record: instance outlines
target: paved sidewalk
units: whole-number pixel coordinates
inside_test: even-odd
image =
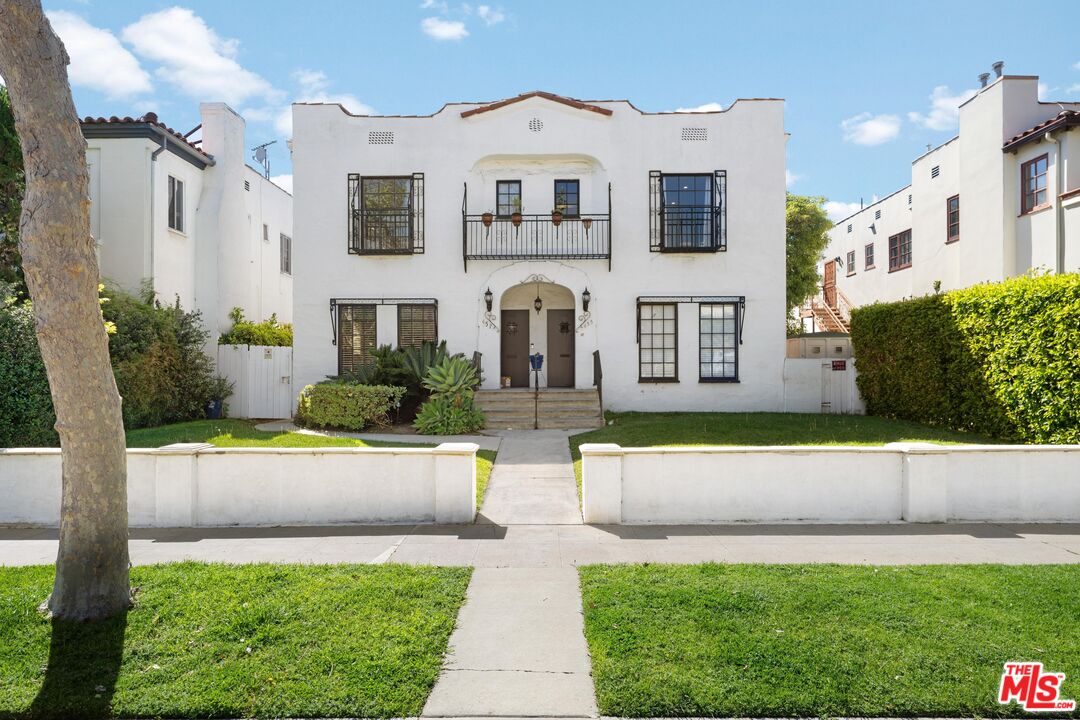
[[[575,477],[567,439],[570,433],[562,430],[535,430],[531,431],[504,431],[483,504],[479,511],[478,522],[505,526],[514,525],[578,525],[582,523]]]
[[[582,564],[631,562],[686,563],[710,561],[736,563],[770,563],[829,562],[855,564],[994,563],[1022,564],[1080,563],[1080,525],[1025,524],[751,525],[677,526],[493,525],[481,524],[456,526],[369,526],[157,529],[132,529],[129,545],[132,562],[139,565],[189,559],[213,562],[397,563],[521,568],[572,567]],[[0,528],[0,565],[52,564],[57,551],[57,530]]]
[[[466,602],[459,614],[441,674],[424,708],[423,717],[499,716],[591,717],[597,714],[587,646],[583,634],[583,620],[577,573],[572,569],[501,569],[476,569],[469,587]]]

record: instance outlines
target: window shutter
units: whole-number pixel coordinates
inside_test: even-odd
[[[346,374],[355,371],[361,367],[371,365],[374,361],[371,352],[375,347],[376,337],[376,305],[346,305],[340,307],[338,313],[338,343],[339,353],[338,374]]]

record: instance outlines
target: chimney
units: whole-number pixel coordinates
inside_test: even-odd
[[[997,78],[1002,77],[1003,73],[1004,61],[996,61],[992,66]]]
[[[988,81],[991,73],[984,73],[979,74],[980,87],[983,88],[987,87]]]

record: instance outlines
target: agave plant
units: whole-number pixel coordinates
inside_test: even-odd
[[[445,340],[437,344],[427,341],[423,342],[419,347],[411,346],[402,349],[404,367],[414,376],[416,385],[421,384],[426,377],[430,368],[441,363],[445,358],[450,357]]]
[[[478,382],[478,377],[475,367],[462,356],[450,356],[443,359],[441,363],[430,368],[424,378],[423,386],[431,392],[432,396],[457,398],[471,397],[474,389]]]

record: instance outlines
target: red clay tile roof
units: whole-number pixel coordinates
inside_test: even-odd
[[[1014,136],[1005,142],[1003,150],[1013,150],[1023,144],[1040,139],[1044,133],[1066,127],[1080,125],[1080,113],[1073,110],[1062,110],[1059,114],[1039,124]]]
[[[133,118],[129,116],[121,118],[113,115],[109,118],[88,116],[79,121],[83,125],[119,125],[126,124],[130,125],[145,124],[152,125],[162,129],[177,141],[187,146],[197,153],[208,159],[212,159],[210,155],[206,153],[197,145],[191,142],[181,133],[159,121],[156,113],[148,112],[143,117]]]
[[[612,115],[612,110],[571,98],[541,91],[534,91],[491,103],[479,107],[464,111],[460,114],[463,118],[490,111],[535,97],[542,98],[578,109],[585,110],[608,116]]]

